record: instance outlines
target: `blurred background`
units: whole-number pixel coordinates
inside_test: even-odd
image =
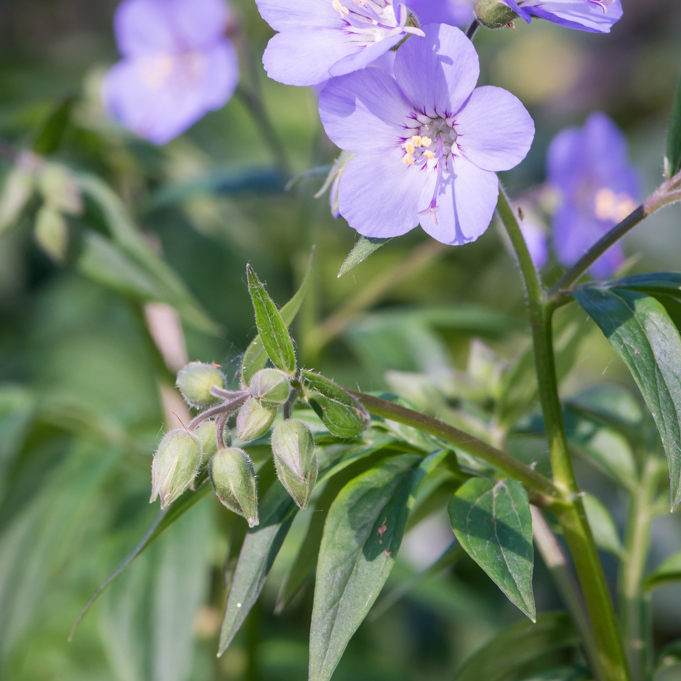
[[[250,261],[279,305],[289,299],[299,284],[314,244],[313,286],[294,328],[302,361],[349,387],[394,391],[447,420],[464,400],[481,411],[470,426],[484,428],[501,384],[497,379],[527,348],[521,284],[514,262],[494,224],[476,243],[460,248],[441,247],[418,229],[384,247],[339,280],[336,275],[357,237],[344,221],[331,218],[327,198],[312,198],[324,181],[322,170],[285,192],[280,157],[255,120],[247,98],[238,96],[164,148],[157,148],[124,132],[104,116],[98,95],[103,74],[118,58],[111,25],[117,3],[110,0],[0,0],[0,186],[8,185],[17,152],[33,148],[86,177],[84,213],[68,220],[68,243],[47,242],[35,231],[36,197],[0,235],[0,678],[12,681],[197,681],[207,679],[297,679],[306,676],[311,585],[275,616],[278,593],[310,518],[295,524],[258,605],[231,648],[219,661],[215,656],[223,605],[222,562],[235,521],[212,497],[202,501],[136,562],[93,607],[70,644],[69,629],[92,593],[139,540],[158,510],[148,505],[150,458],[174,408],[166,390],[183,357],[221,364],[232,379],[255,327],[245,280],[245,264]],[[539,21],[475,37],[483,68],[481,83],[505,87],[524,101],[536,121],[537,135],[528,159],[502,179],[513,196],[531,198],[544,181],[545,152],[554,134],[567,125],[581,125],[591,111],[605,111],[624,129],[648,193],[661,182],[667,119],[681,71],[681,4],[676,0],[623,0],[624,16],[609,36],[585,34]],[[436,514],[410,532],[383,601],[352,641],[335,679],[451,679],[466,657],[503,627],[522,619],[470,561],[428,570],[452,541],[451,531]],[[250,0],[232,0],[230,32],[239,48],[243,88],[261,93],[292,175],[332,163],[337,154],[320,129],[314,92],[267,81],[259,61],[271,32]],[[624,370],[583,314],[569,308],[557,320],[580,344],[564,383],[565,396],[578,396],[602,381],[639,398]],[[681,244],[679,208],[671,207],[647,221],[625,240],[630,271],[678,269]],[[658,648],[681,635],[681,594],[667,586],[655,600]],[[620,528],[626,513],[621,498],[602,473],[579,461],[581,482],[606,500]],[[651,566],[681,548],[679,518],[668,516],[656,522]],[[546,465],[542,439],[510,434],[506,445],[520,457]],[[539,561],[535,581],[540,611],[561,605]],[[148,323],[153,311],[172,347],[160,353]],[[149,302],[169,303],[179,310],[183,331],[158,307],[149,312]],[[555,281],[559,269],[552,264],[544,275]],[[605,555],[607,569],[614,572],[615,559]]]

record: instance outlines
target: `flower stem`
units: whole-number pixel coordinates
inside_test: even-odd
[[[407,425],[434,436],[494,466],[505,475],[522,483],[528,490],[532,502],[536,505],[551,509],[556,512],[555,506],[562,504],[560,492],[547,478],[506,453],[469,434],[439,420],[377,397],[359,392],[349,392],[360,401],[367,411],[375,416]]]
[[[625,553],[621,565],[619,590],[620,608],[622,619],[622,633],[632,676],[635,681],[643,681],[648,678],[650,670],[650,647],[646,630],[648,620],[649,598],[644,591],[644,575],[650,542],[651,523],[656,511],[655,504],[660,476],[660,465],[657,457],[646,458],[640,483],[630,496],[630,505],[625,538]]]
[[[517,256],[526,290],[532,334],[539,394],[550,452],[554,483],[563,495],[566,503],[554,511],[562,527],[575,567],[591,622],[598,654],[593,672],[601,681],[628,681],[629,677],[610,594],[573,470],[564,427],[556,373],[552,333],[552,306],[547,304],[539,278],[516,218],[502,189],[500,190],[497,212],[507,232]]]
[[[474,19],[468,28],[466,32],[466,36],[472,41],[478,29],[481,25],[477,19]]]

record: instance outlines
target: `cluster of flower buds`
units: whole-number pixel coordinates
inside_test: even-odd
[[[305,421],[291,417],[293,404],[300,399],[310,406],[333,435],[345,439],[356,437],[369,426],[369,415],[352,395],[321,375],[298,368],[292,340],[280,313],[253,271],[248,268],[249,286],[256,314],[259,335],[245,355],[241,373],[241,390],[227,390],[224,375],[216,365],[192,361],[178,373],[177,386],[189,405],[204,410],[190,422],[185,430],[171,430],[161,441],[152,466],[152,502],[160,495],[162,508],[166,507],[187,490],[205,482],[207,473],[219,500],[230,510],[244,517],[252,528],[259,523],[256,474],[253,462],[244,449],[232,446],[232,429],[240,442],[245,444],[267,436],[281,408],[284,417],[274,427],[271,437],[274,466],[280,481],[300,508],[306,508],[317,479],[318,465],[313,434]],[[264,367],[268,356],[274,367]]]

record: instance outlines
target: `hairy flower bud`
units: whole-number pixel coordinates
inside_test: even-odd
[[[260,371],[254,375],[249,384],[249,390],[252,396],[264,407],[275,407],[285,403],[288,399],[291,391],[289,380],[285,373],[276,369],[267,368]]]
[[[313,436],[306,424],[297,419],[287,419],[278,424],[274,429],[271,440],[276,470],[281,483],[289,492],[300,508],[305,508],[308,502],[316,481],[318,469]]]
[[[193,433],[200,441],[202,449],[202,463],[204,463],[214,455],[218,451],[217,432],[217,426],[215,421],[211,420],[208,420],[203,422],[194,429]]]
[[[152,491],[150,503],[160,496],[161,500],[161,509],[165,508],[181,495],[194,481],[202,459],[201,443],[197,437],[185,430],[176,429],[168,432],[162,440],[154,457],[152,467]]]
[[[212,387],[224,388],[225,382],[223,374],[214,365],[198,362],[192,362],[179,371],[176,384],[187,402],[194,407],[205,407],[213,403],[218,399],[211,394]]]
[[[476,0],[474,8],[475,15],[480,24],[489,29],[497,29],[505,27],[519,16],[506,3],[501,0]]]
[[[271,426],[273,422],[277,412],[276,408],[262,406],[257,399],[250,397],[244,404],[240,410],[237,419],[237,430],[239,438],[244,442],[249,442],[265,435]]]
[[[217,496],[221,503],[234,512],[242,516],[247,520],[250,528],[259,525],[256,475],[252,461],[244,450],[237,448],[222,448],[214,455],[209,464],[210,478]]]

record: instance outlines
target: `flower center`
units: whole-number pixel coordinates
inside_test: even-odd
[[[422,36],[423,32],[414,27],[406,26],[408,11],[404,5],[399,5],[399,18],[392,0],[332,0],[331,5],[344,21],[347,32],[359,37],[368,44],[380,41],[390,36],[405,33],[411,33]]]
[[[606,187],[598,190],[594,197],[594,211],[597,218],[601,220],[611,221],[615,224],[619,223],[626,217],[636,208],[636,204],[628,194],[624,193],[617,194],[611,189]]]
[[[402,162],[406,165],[417,165],[422,166],[431,162],[429,167],[434,167],[441,161],[445,163],[452,154],[453,149],[456,145],[458,135],[453,125],[453,118],[431,118],[422,114],[416,114],[415,121],[418,127],[411,129],[415,134],[408,138],[404,138],[401,145],[404,151]]]

